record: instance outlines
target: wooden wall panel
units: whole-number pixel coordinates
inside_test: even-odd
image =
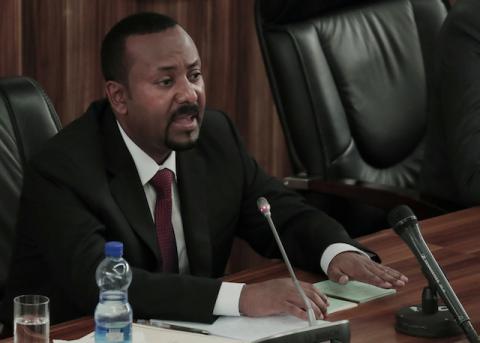
[[[237,46],[236,57],[232,60],[237,62],[236,73],[237,83],[234,96],[236,100],[235,109],[238,113],[237,124],[246,137],[248,150],[253,152],[260,165],[266,166],[269,171],[277,176],[286,176],[292,173],[284,138],[271,93],[257,38],[253,13],[254,1],[250,0],[236,3],[236,8],[233,14],[234,27],[240,28],[236,38]]]
[[[22,74],[30,76],[39,81],[51,98],[65,126],[82,113],[91,101],[103,96],[103,83],[99,61],[100,47],[103,37],[113,24],[127,15],[140,11],[155,11],[172,16],[189,32],[196,43],[202,60],[207,96],[207,106],[226,111],[239,129],[250,152],[269,173],[278,176],[285,176],[291,173],[283,136],[276,114],[255,32],[253,13],[253,0],[81,0],[2,0],[0,7],[3,13],[10,13],[12,20],[1,20],[2,33],[14,53],[0,52],[0,74]],[[9,33],[14,29],[15,35]]]
[[[86,1],[66,0],[65,5],[66,56],[65,87],[64,94],[69,101],[63,105],[62,123],[66,124],[83,113],[88,106],[93,100],[104,96],[103,85],[100,63],[100,49],[103,38],[113,24],[122,18],[137,11],[137,1],[121,0],[90,0]]]
[[[0,77],[3,76],[17,75],[22,73],[22,65],[21,44],[22,40],[21,15],[22,2],[19,0],[4,0],[0,2],[0,40],[2,44],[0,56]]]
[[[98,22],[98,13],[91,8],[84,6],[83,1],[71,0],[66,0],[65,5],[65,56],[64,89],[63,91],[65,98],[69,100],[63,104],[62,113],[62,121],[65,125],[80,115],[92,100],[101,96],[103,81],[100,72],[99,58],[100,50],[99,43],[103,35],[103,31],[98,29],[101,27]]]
[[[23,74],[31,77],[37,80],[44,88],[54,104],[63,121],[65,104],[72,100],[66,98],[65,89],[66,55],[67,55],[65,42],[66,32],[65,0],[29,0],[23,2],[22,31],[23,29],[22,42]]]

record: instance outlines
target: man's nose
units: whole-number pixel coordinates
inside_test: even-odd
[[[178,103],[193,103],[197,102],[198,98],[198,90],[196,85],[192,83],[188,80],[185,80],[178,84],[177,94],[176,95],[176,99]]]

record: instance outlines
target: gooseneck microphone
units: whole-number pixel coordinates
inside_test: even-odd
[[[315,343],[328,341],[329,342],[350,343],[350,326],[348,320],[343,320],[331,322],[316,321],[314,312],[311,305],[310,301],[305,294],[296,277],[287,255],[271,217],[270,209],[270,205],[264,197],[260,197],[257,201],[258,208],[267,220],[291,277],[297,290],[306,306],[309,325],[302,328],[291,330],[262,339],[257,342],[262,343]]]
[[[314,326],[316,320],[314,312],[311,305],[310,301],[305,294],[303,289],[300,285],[289,260],[274,224],[271,218],[270,205],[264,197],[260,197],[257,201],[257,205],[260,212],[264,215],[267,220],[283,258],[284,262],[286,265],[297,290],[306,306],[307,310],[308,321],[310,326]]]
[[[411,209],[408,206],[402,205],[393,209],[388,216],[388,221],[395,231],[409,247],[419,262],[428,281],[431,286],[430,288],[439,293],[457,323],[463,330],[470,343],[479,343],[479,338],[467,314],[452,288],[443,272],[422,237],[417,219]],[[443,334],[441,330],[447,327],[446,323],[447,319],[432,325],[428,325],[429,321],[434,320],[430,310],[424,312],[422,317],[422,308],[412,311],[410,306],[409,308],[400,310],[397,314],[397,330],[412,335],[437,337]],[[454,330],[444,334],[446,335],[455,334]],[[440,330],[437,332],[433,333],[428,330]]]

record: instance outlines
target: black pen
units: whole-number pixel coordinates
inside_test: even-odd
[[[201,334],[206,335],[210,335],[210,332],[206,330],[184,326],[174,324],[170,324],[159,320],[154,319],[150,319],[147,323],[148,324],[157,327],[174,330],[187,332]]]

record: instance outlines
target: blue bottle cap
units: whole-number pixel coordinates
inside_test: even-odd
[[[110,241],[105,243],[105,256],[109,257],[113,257],[117,258],[122,257],[123,253],[123,244],[122,242],[114,241]]]

